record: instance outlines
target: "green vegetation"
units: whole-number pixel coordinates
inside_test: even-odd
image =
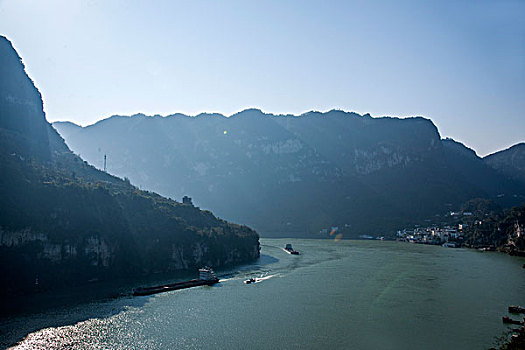
[[[45,119],[40,94],[25,73],[23,64],[7,39],[0,37],[0,288],[1,304],[9,300],[8,296],[98,280],[178,270],[192,270],[205,265],[216,267],[245,262],[259,258],[259,234],[245,226],[236,225],[217,218],[210,212],[138,189],[129,182],[96,169],[71,152],[62,139]]]
[[[197,268],[203,265],[219,266],[248,261],[258,257],[258,235],[248,227],[232,224],[217,218],[209,211],[202,211],[190,205],[184,205],[150,192],[141,191],[124,181],[100,172],[85,163],[79,158],[69,153],[60,154],[54,153],[53,161],[43,162],[4,151],[0,156],[2,171],[0,175],[0,195],[2,199],[0,215],[0,275],[2,279],[2,292],[34,289],[35,278],[39,278],[39,288],[49,288],[53,286],[75,282],[145,273]]]
[[[470,220],[468,226],[465,227],[463,231],[465,239],[465,244],[474,247],[493,247],[501,249],[510,253],[515,252],[525,252],[525,232],[523,232],[525,225],[525,205],[519,207],[515,207],[502,211],[488,211],[484,213],[481,211]]]
[[[456,213],[456,215],[447,214],[442,224],[451,227],[458,228],[463,237],[462,244],[468,247],[479,248],[492,248],[511,253],[521,252],[525,251],[525,205],[513,207],[504,210],[494,202],[490,200],[481,198],[477,198],[465,202]]]

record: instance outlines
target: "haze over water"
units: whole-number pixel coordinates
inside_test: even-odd
[[[525,274],[522,268],[525,259],[494,253],[392,242],[270,239],[261,239],[262,255],[258,262],[229,271],[218,272],[222,282],[213,287],[200,287],[145,297],[124,297],[106,301],[68,307],[39,314],[3,320],[0,325],[2,345],[12,344],[19,337],[33,331],[17,348],[56,349],[60,348],[179,349],[296,349],[303,348],[354,349],[487,349],[509,328],[500,322],[509,304],[525,304]],[[280,248],[289,242],[302,253],[298,256],[288,255]],[[249,277],[265,277],[262,281],[248,286],[242,282]]]

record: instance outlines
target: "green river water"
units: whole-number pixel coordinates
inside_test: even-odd
[[[380,241],[351,241],[280,239],[261,239],[261,260],[226,271],[218,271],[221,282],[213,287],[200,287],[144,297],[125,296],[107,300],[51,309],[38,313],[11,317],[0,321],[0,338],[4,347],[19,341],[15,348],[24,349],[276,349],[488,349],[510,328],[501,323],[508,305],[517,304],[525,305],[525,259],[497,253]],[[302,253],[298,257],[287,254],[280,248],[289,242]],[[249,277],[260,277],[259,283],[247,285],[242,282]]]

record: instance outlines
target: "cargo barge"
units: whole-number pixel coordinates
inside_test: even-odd
[[[220,281],[219,280],[211,268],[200,268],[199,271],[199,278],[186,281],[178,282],[173,283],[159,286],[148,287],[142,288],[137,288],[133,290],[133,296],[142,296],[155,294],[169,291],[190,288],[198,286],[207,285],[212,285]]]

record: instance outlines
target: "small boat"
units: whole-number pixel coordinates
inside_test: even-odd
[[[502,319],[503,323],[510,324],[521,325],[525,324],[523,322],[516,320],[509,318],[511,317],[503,316]]]
[[[293,249],[291,244],[286,244],[285,248],[283,250],[288,253],[292,255],[299,255],[299,252]]]
[[[523,307],[513,305],[508,307],[508,312],[511,313],[517,313],[515,314],[521,313],[525,313],[525,308],[521,308]]]
[[[257,281],[253,278],[251,278],[249,279],[244,281],[245,284],[249,284],[254,283]]]

